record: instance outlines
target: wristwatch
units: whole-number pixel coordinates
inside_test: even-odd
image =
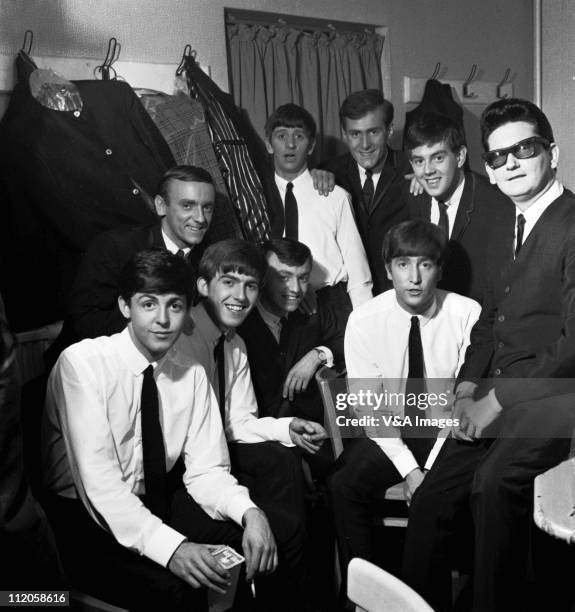
[[[319,360],[321,364],[325,364],[327,361],[327,357],[326,353],[322,350],[318,348],[314,348],[314,349],[316,352]]]

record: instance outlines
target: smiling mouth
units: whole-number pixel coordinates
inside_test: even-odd
[[[247,308],[247,306],[238,305],[234,304],[224,304],[225,306],[230,312],[235,313],[239,313],[241,312]]]

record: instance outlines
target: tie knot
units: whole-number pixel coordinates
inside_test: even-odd
[[[412,327],[419,327],[419,320],[418,316],[414,315],[411,318],[411,323]]]
[[[185,260],[186,259],[186,255],[184,251],[181,249],[179,249],[176,253],[176,255],[177,257]]]
[[[517,224],[519,227],[523,227],[524,226],[526,221],[524,215],[520,213],[517,217]]]
[[[288,182],[286,186],[287,191],[292,191],[293,189],[293,184],[292,182]]]
[[[153,377],[154,369],[153,365],[151,364],[149,364],[145,369],[143,373],[145,378],[148,378]]]
[[[371,169],[366,169],[365,172],[367,178],[371,178],[373,174],[373,170]]]

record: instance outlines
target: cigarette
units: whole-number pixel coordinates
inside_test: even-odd
[[[250,581],[250,585],[251,591],[253,598],[257,598],[256,597],[255,583],[253,579],[251,580]]]

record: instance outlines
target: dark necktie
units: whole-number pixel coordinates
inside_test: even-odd
[[[408,345],[408,378],[406,382],[406,394],[411,393],[418,394],[424,392],[425,388],[423,379],[424,375],[424,366],[423,351],[420,331],[419,318],[416,316],[412,316]],[[419,412],[416,407],[414,412],[412,416]]]
[[[226,336],[222,333],[214,349],[214,357],[217,367],[218,391],[218,398],[221,417],[223,425],[225,429],[225,397],[226,385],[225,378],[226,374],[225,367],[225,342]]]
[[[516,259],[522,246],[523,240],[525,222],[525,218],[521,213],[517,217],[516,245],[515,248],[515,257]]]
[[[281,326],[279,343],[280,347],[280,351],[285,354],[287,352],[287,348],[289,340],[289,323],[287,317],[282,317],[280,320]]]
[[[180,249],[176,252],[176,256],[182,259],[187,260],[187,259],[186,255],[182,249]]]
[[[438,226],[444,231],[445,235],[449,238],[449,222],[447,212],[447,206],[444,201],[438,200],[439,216]]]
[[[363,197],[365,208],[368,213],[371,211],[372,203],[374,195],[374,185],[372,175],[373,173],[371,169],[365,169],[366,177],[363,186]]]
[[[293,183],[288,182],[286,187],[285,202],[285,237],[290,238],[294,240],[298,240],[298,212],[297,201],[293,193]]]
[[[154,371],[153,366],[149,365],[144,372],[143,382],[141,394],[141,422],[142,444],[145,490],[144,503],[149,510],[164,521],[168,518],[168,507],[166,473],[166,461],[164,444],[159,415],[159,406],[157,386],[153,375]]]

